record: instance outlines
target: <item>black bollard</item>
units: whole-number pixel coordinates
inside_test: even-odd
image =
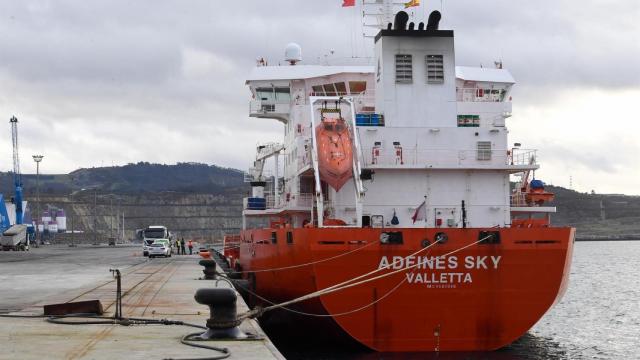
[[[204,279],[207,280],[215,280],[216,278],[216,262],[213,260],[208,259],[204,259],[199,261],[199,265],[204,266],[203,272],[204,274]]]
[[[236,303],[237,298],[236,293],[232,288],[207,288],[205,289],[198,289],[193,297],[198,303],[209,306],[210,310],[210,317],[206,323],[208,330],[204,333],[200,335],[200,339],[217,339],[232,338],[234,339],[247,338],[247,335],[240,330],[238,326]]]

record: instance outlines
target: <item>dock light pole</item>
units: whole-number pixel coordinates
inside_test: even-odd
[[[76,247],[75,240],[75,232],[73,210],[73,205],[75,202],[75,195],[80,192],[85,190],[87,189],[81,189],[75,191],[70,194],[70,206],[68,210],[68,215],[70,220],[71,234],[71,241],[69,245],[69,247]]]
[[[76,247],[74,240],[75,235],[74,222],[72,211],[73,206],[74,202],[74,195],[79,191],[75,191],[70,194],[70,198],[69,200],[70,204],[67,213],[68,216],[70,221],[71,235],[70,237],[71,241],[69,245],[69,247]]]
[[[94,188],[94,197],[93,226],[94,240],[93,244],[98,246],[97,235],[97,188]]]
[[[38,245],[38,239],[42,244],[42,237],[39,232],[38,221],[42,221],[41,211],[40,206],[39,180],[39,164],[43,159],[44,155],[32,155],[33,160],[36,162],[37,173],[36,182],[36,198],[37,204],[36,223],[36,227],[35,231],[36,235],[36,245]],[[43,228],[44,230],[44,225]]]

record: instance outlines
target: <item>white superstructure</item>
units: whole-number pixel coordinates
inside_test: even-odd
[[[510,92],[515,80],[500,62],[494,68],[456,67],[453,31],[438,30],[436,21],[435,28],[412,26],[383,30],[375,37],[375,66],[325,66],[296,64],[299,59],[286,66],[256,66],[247,81],[253,97],[250,103],[250,117],[278,120],[284,124],[283,143],[260,145],[253,168],[248,171],[246,179],[253,185],[253,196],[245,201],[244,219],[248,216],[269,216],[294,227],[309,223],[322,227],[324,218],[339,219],[351,226],[420,227],[509,227],[513,214],[533,212],[552,213],[555,208],[512,204],[510,174],[530,172],[538,168],[534,150],[524,150],[509,145],[506,121],[512,113]],[[317,168],[317,148],[313,134],[318,121],[319,108],[337,106],[352,126],[355,180],[336,191],[320,181]],[[275,158],[274,172],[266,172],[263,165],[268,158]]]

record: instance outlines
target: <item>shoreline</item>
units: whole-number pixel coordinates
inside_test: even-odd
[[[605,241],[640,241],[640,236],[634,235],[633,236],[617,237],[576,237],[575,240],[577,242],[584,242]]]

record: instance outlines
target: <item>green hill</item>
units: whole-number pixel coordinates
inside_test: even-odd
[[[640,238],[640,196],[632,196],[620,194],[606,194],[582,193],[560,187],[547,186],[547,190],[556,194],[556,200],[550,205],[557,206],[557,213],[552,215],[552,223],[556,225],[569,225],[577,228],[577,233],[579,238],[619,237],[630,238],[628,237]]]
[[[48,175],[40,175],[40,192],[48,194],[68,194],[84,188],[97,188],[101,192],[121,194],[132,194],[162,192],[169,191],[191,193],[221,193],[230,188],[235,188],[243,186],[243,173],[238,170],[197,163],[179,163],[175,165],[152,164],[144,162],[122,166],[93,168],[81,168],[68,174]],[[7,194],[13,193],[12,177],[11,173],[0,173],[0,192]],[[36,186],[36,174],[23,175],[24,192],[34,195]]]

